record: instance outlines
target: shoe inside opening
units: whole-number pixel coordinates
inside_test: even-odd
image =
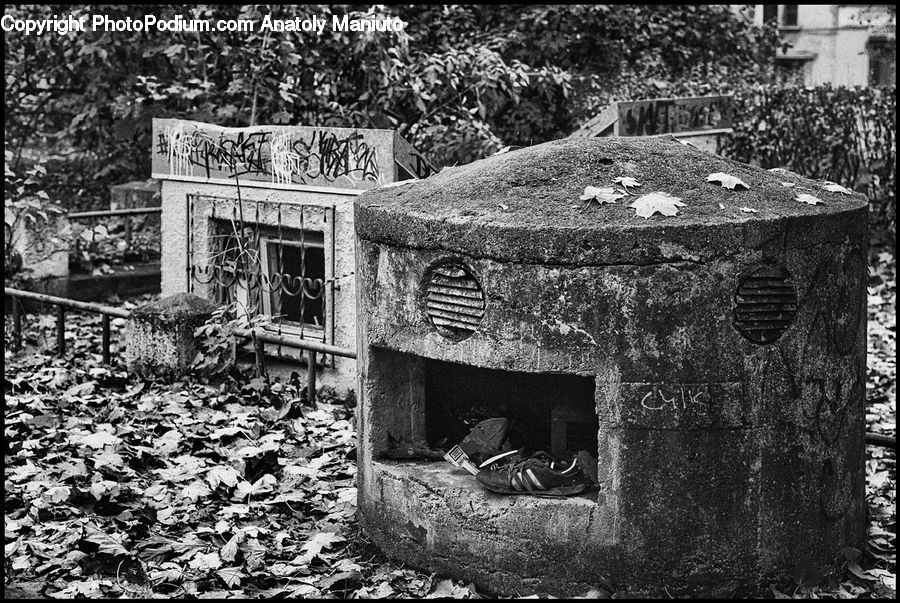
[[[598,420],[595,408],[595,381],[592,377],[497,370],[429,359],[425,361],[425,404],[426,438],[432,448],[448,448],[460,442],[478,422],[489,418],[504,417],[509,420],[508,439],[512,448],[525,448],[526,452],[545,451],[558,456],[571,455],[582,449],[597,455]]]

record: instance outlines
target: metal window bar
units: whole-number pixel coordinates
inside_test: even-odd
[[[230,303],[239,299],[239,289],[246,289],[248,315],[269,314],[276,317],[282,314],[285,298],[297,298],[300,321],[273,320],[273,328],[278,336],[286,334],[288,324],[305,339],[318,339],[323,343],[333,342],[335,321],[334,310],[334,252],[333,207],[254,200],[253,222],[244,222],[243,202],[238,199],[208,196],[188,195],[186,205],[188,228],[187,268],[190,292],[194,292],[196,285],[209,286],[211,297],[219,303]],[[322,211],[321,222],[328,227],[322,232],[323,278],[310,278],[307,223],[309,211]],[[209,241],[205,262],[199,262],[194,238],[196,203],[201,198],[212,206],[209,219]],[[285,266],[285,247],[298,247],[300,255],[300,275],[288,273]],[[299,213],[299,225],[292,228],[297,238],[287,238],[283,207],[289,205]],[[320,323],[312,333],[311,324],[304,320],[310,300],[321,300],[321,309],[314,321]],[[260,208],[262,204],[274,207],[275,224],[264,224],[260,217]],[[225,219],[218,214],[218,205],[226,203],[231,207],[231,219]],[[330,356],[330,365],[334,367],[334,357]],[[279,345],[276,354],[283,355]]]

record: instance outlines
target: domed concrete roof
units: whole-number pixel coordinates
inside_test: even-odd
[[[355,228],[361,238],[415,248],[436,249],[501,260],[574,264],[641,263],[699,258],[782,236],[785,245],[801,245],[810,228],[818,231],[815,240],[843,238],[841,216],[848,212],[867,211],[864,195],[827,192],[822,184],[783,170],[774,172],[740,163],[681,144],[674,137],[615,138],[568,138],[493,156],[459,167],[447,168],[424,180],[368,191],[356,199]],[[642,195],[662,191],[686,203],[676,216],[653,215],[650,219],[640,218],[628,205]],[[587,205],[579,199],[587,186],[622,188],[613,181],[620,176],[634,177],[642,186],[628,188],[631,194],[613,204]],[[740,178],[750,188],[733,190],[705,180],[708,175],[721,171]],[[798,193],[813,194],[825,203],[812,206],[796,201]],[[756,209],[757,213],[742,212],[741,207]]]

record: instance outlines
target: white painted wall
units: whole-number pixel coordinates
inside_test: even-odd
[[[202,256],[209,247],[208,230],[213,208],[208,201],[197,201],[194,206],[192,236],[188,237],[187,195],[209,196],[230,199],[236,199],[236,190],[234,186],[216,183],[197,183],[162,179],[162,225],[161,290],[163,297],[188,290],[188,241],[192,243],[196,255],[194,263],[202,262]],[[277,218],[273,208],[278,202],[294,205],[334,206],[334,270],[337,277],[353,274],[355,263],[354,255],[353,200],[361,191],[336,189],[326,192],[319,190],[278,190],[266,186],[243,184],[240,197],[244,200],[245,222],[253,222],[256,202],[260,202],[260,223],[273,226],[277,225]],[[353,276],[346,276],[336,282],[334,294],[334,331],[333,346],[356,350],[356,319],[355,284]],[[318,377],[320,385],[334,388],[338,396],[344,396],[355,387],[356,361],[348,358],[334,358],[334,368],[321,369]],[[285,205],[282,209],[282,223],[287,227],[299,227],[294,216]],[[314,220],[304,223],[307,230],[318,230],[323,226]],[[198,295],[207,296],[206,288],[196,282],[193,289]],[[222,203],[216,206],[216,216],[225,217]],[[330,248],[326,239],[326,264],[330,262]]]

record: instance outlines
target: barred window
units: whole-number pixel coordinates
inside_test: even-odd
[[[271,316],[279,332],[322,338],[326,322],[326,280],[324,234],[318,231],[278,228],[249,223],[242,230],[229,220],[214,220],[212,224],[213,232],[211,236],[213,251],[210,259],[215,263],[222,278],[216,280],[213,294],[217,302],[225,304],[235,302],[250,316],[262,314]]]

